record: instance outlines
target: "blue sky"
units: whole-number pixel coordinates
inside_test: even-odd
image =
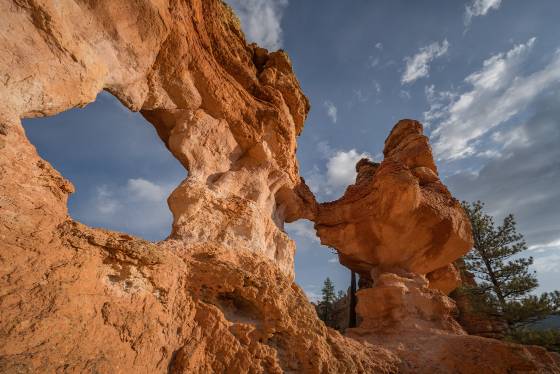
[[[365,154],[379,161],[384,140],[395,122],[401,118],[416,118],[424,123],[431,138],[442,178],[459,199],[485,201],[490,213],[499,218],[510,212],[516,215],[519,229],[526,236],[543,291],[560,288],[560,30],[557,22],[560,6],[557,0],[472,0],[464,1],[428,0],[424,1],[372,0],[230,0],[240,17],[248,38],[272,50],[279,48],[287,50],[312,108],[299,142],[298,155],[302,174],[321,201],[335,200],[354,179],[354,163]],[[101,94],[96,102],[83,109],[75,109],[52,118],[24,121],[29,137],[43,156],[76,185],[77,191],[70,200],[70,211],[73,217],[88,224],[129,232],[154,240],[164,238],[169,231],[171,219],[165,203],[166,196],[187,174],[157,138],[154,130],[137,114],[129,112],[108,94]],[[311,297],[318,295],[324,278],[330,275],[339,289],[348,286],[349,275],[329,249],[320,246],[309,222],[299,221],[286,227],[297,243],[296,280]]]

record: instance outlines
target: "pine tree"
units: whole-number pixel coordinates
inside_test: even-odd
[[[320,314],[319,316],[329,327],[332,323],[333,315],[333,305],[336,300],[335,291],[334,285],[328,276],[324,282],[322,290],[322,298],[319,304],[319,308]]]
[[[539,285],[535,273],[529,270],[529,266],[533,263],[533,257],[521,257],[520,253],[526,250],[527,246],[521,234],[517,232],[515,219],[511,214],[506,217],[501,226],[496,226],[492,217],[483,212],[484,204],[478,201],[472,204],[463,201],[463,206],[472,224],[474,244],[473,248],[465,257],[466,269],[475,275],[477,279],[477,285],[468,290],[477,305],[485,312],[499,315],[507,322],[510,329],[518,329],[531,323],[542,319],[552,314],[560,313],[560,293],[556,291],[538,296],[528,294]]]
[[[517,343],[529,345],[538,345],[544,347],[548,350],[560,353],[560,329],[537,330],[523,329],[517,329],[510,334],[507,338],[507,340]]]

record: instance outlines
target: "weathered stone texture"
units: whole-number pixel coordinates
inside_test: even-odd
[[[439,361],[443,372],[473,372],[484,349],[500,359],[499,369],[558,370],[544,351],[435,329],[451,311],[444,294],[427,286],[430,275],[464,253],[469,243],[469,228],[455,200],[438,179],[427,141],[418,123],[408,120],[396,126],[386,144],[384,162],[379,166],[364,161],[359,167],[358,182],[339,203],[319,205],[299,175],[296,157],[296,138],[302,130],[309,107],[284,51],[269,52],[245,41],[236,16],[219,0],[12,0],[0,0],[0,306],[0,373],[221,373],[357,373],[432,372]],[[68,217],[67,200],[74,187],[38,155],[26,137],[20,119],[54,114],[93,102],[102,89],[110,92],[132,111],[141,111],[171,152],[190,173],[168,200],[174,219],[169,239],[154,244],[125,234],[86,227]],[[302,218],[316,220],[321,240],[340,249],[342,263],[370,276],[372,267],[383,270],[371,278],[397,282],[386,292],[395,300],[390,313],[406,312],[410,299],[432,297],[426,305],[434,319],[429,329],[415,328],[413,335],[376,334],[370,320],[350,338],[325,327],[293,278],[294,242],[284,233],[283,224]],[[366,303],[358,306],[370,313]]]

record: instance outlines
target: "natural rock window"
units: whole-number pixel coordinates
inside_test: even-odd
[[[83,108],[76,108],[51,117],[23,120],[27,136],[37,149],[38,153],[75,186],[76,191],[70,195],[68,205],[70,214],[74,219],[90,226],[119,231],[138,236],[154,241],[165,239],[171,232],[172,216],[166,201],[171,192],[186,176],[185,170],[166,148],[153,127],[138,113],[131,112],[110,94],[103,92],[98,96],[96,101]]]
[[[340,291],[346,293],[350,283],[350,273],[349,269],[340,264],[337,253],[334,249],[321,245],[313,227],[313,222],[306,220],[300,220],[285,225],[286,232],[295,240],[297,247],[294,263],[295,269],[295,280],[305,291],[310,301],[316,303],[321,300],[323,283],[327,277],[333,281],[337,293]]]

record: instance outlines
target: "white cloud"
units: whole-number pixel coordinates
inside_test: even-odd
[[[458,95],[457,93],[449,92],[451,91],[435,92],[435,85],[425,86],[425,92],[427,100],[430,105],[430,109],[424,113],[424,126],[430,129],[432,122],[440,120],[446,116],[445,106],[450,102],[454,100]]]
[[[120,206],[119,202],[114,198],[113,194],[106,185],[96,187],[96,198],[97,202],[96,207],[99,213],[105,215],[113,214]]]
[[[313,223],[309,221],[305,220],[298,220],[298,221],[291,223],[285,225],[287,231],[290,235],[295,237],[313,242],[318,243],[320,242],[313,227]]]
[[[379,57],[369,56],[369,66],[370,68],[374,68],[378,66],[380,63],[380,59]]]
[[[527,43],[516,46],[506,53],[497,54],[484,61],[482,69],[469,75],[464,81],[471,87],[468,91],[461,94],[455,93],[445,93],[438,96],[428,89],[427,96],[430,103],[430,110],[424,114],[426,120],[437,122],[437,127],[431,135],[435,137],[434,149],[438,158],[451,160],[463,158],[477,153],[477,142],[481,137],[519,113],[542,92],[560,82],[560,52],[555,53],[551,62],[542,69],[526,76],[521,75],[522,68],[535,42],[535,38],[531,38]]]
[[[321,158],[328,159],[335,151],[327,141],[320,141],[316,144],[316,148]]]
[[[472,0],[471,4],[467,5],[465,11],[465,25],[468,26],[471,22],[473,17],[478,16],[483,16],[487,14],[491,9],[497,10],[500,6],[502,0]]]
[[[538,252],[542,252],[551,249],[556,249],[560,250],[560,239],[556,239],[545,243],[541,243],[529,246],[527,250]]]
[[[560,270],[560,219],[560,189],[554,187],[560,185],[560,110],[560,81],[558,74],[560,56],[554,53],[545,59],[526,58],[530,63],[530,71],[525,70],[523,61],[517,63],[517,69],[509,69],[513,64],[514,53],[503,53],[503,63],[495,60],[494,64],[504,66],[495,91],[484,87],[484,99],[478,98],[479,93],[474,94],[476,105],[454,122],[457,127],[468,125],[466,133],[451,133],[446,129],[444,139],[451,142],[474,131],[471,125],[487,127],[486,116],[496,107],[503,107],[502,100],[509,100],[514,91],[530,87],[529,97],[516,101],[516,116],[498,128],[492,122],[486,136],[478,136],[467,144],[477,154],[487,149],[499,151],[501,155],[483,160],[467,159],[442,165],[453,166],[454,174],[446,173],[445,181],[454,196],[461,200],[472,201],[481,200],[485,202],[487,211],[498,220],[512,212],[515,216],[520,231],[529,245],[529,254],[534,255],[540,284],[539,292],[547,291],[558,288],[558,273],[548,271],[554,269]],[[446,100],[440,100],[439,93],[428,87],[425,92],[433,100],[454,103],[466,91],[476,91],[472,85],[461,90],[454,89]],[[444,116],[434,121],[434,127],[449,118],[448,104],[433,112]],[[476,167],[476,173],[471,172],[470,167]],[[469,120],[471,116],[475,117],[473,124]],[[534,91],[535,84],[540,87]]]
[[[270,50],[276,50],[282,47],[282,34],[281,21],[284,10],[288,4],[288,0],[226,0],[236,12],[240,19],[245,33],[249,41],[255,42],[261,46]]]
[[[169,233],[171,225],[172,218],[166,202],[167,197],[175,186],[170,184],[159,184],[142,178],[130,179],[123,185],[102,185],[97,187],[90,200],[80,206],[79,210],[75,212],[78,219],[87,224],[128,232],[137,235],[144,235],[152,238],[163,237]]]
[[[511,213],[515,215],[518,229],[529,245],[527,254],[535,256],[535,269],[539,270],[540,291],[558,288],[558,273],[551,273],[551,268],[560,271],[560,222],[559,218],[560,206],[560,189],[556,188],[560,183],[560,146],[560,92],[556,87],[553,91],[538,96],[528,109],[529,116],[524,116],[523,121],[507,124],[507,131],[503,130],[483,140],[483,143],[492,149],[497,147],[502,155],[486,160],[476,173],[462,171],[446,177],[446,182],[455,197],[461,200],[472,201],[481,200],[486,203],[486,211],[495,217],[498,223],[501,218]],[[482,162],[478,159],[476,163],[468,162],[460,163],[480,166]],[[501,139],[505,144],[498,144]]]
[[[344,187],[354,183],[356,176],[355,164],[362,158],[371,157],[366,153],[359,153],[354,149],[347,151],[337,151],[327,162],[327,183],[333,187]]]
[[[408,100],[411,98],[411,95],[409,91],[405,90],[400,90],[399,96],[403,99]]]
[[[383,50],[383,46],[384,47],[382,43],[381,42],[378,42],[375,44],[375,48],[379,50]]]
[[[151,201],[155,202],[165,200],[167,193],[166,189],[162,186],[156,184],[147,180],[140,178],[136,179],[129,179],[127,183],[127,189],[131,196],[132,197],[139,200],[144,200]]]
[[[317,165],[313,165],[312,169],[304,174],[304,178],[306,183],[310,189],[316,196],[323,193],[330,194],[331,192],[326,185],[324,176]]]
[[[420,78],[429,76],[429,65],[433,60],[446,54],[449,47],[449,42],[445,39],[442,43],[435,42],[427,46],[420,48],[419,52],[413,56],[405,58],[406,64],[406,68],[401,80],[401,84],[408,84],[413,82]]]
[[[318,142],[317,149],[320,155],[326,162],[324,172],[316,165],[309,171],[304,174],[304,178],[311,191],[319,198],[341,194],[344,188],[354,183],[356,176],[355,166],[358,161],[363,158],[371,158],[370,154],[363,152],[359,152],[354,149],[346,150],[334,150],[327,142]]]
[[[489,149],[482,152],[477,153],[476,155],[477,157],[486,158],[493,159],[491,158],[496,158],[502,156],[501,152],[495,149]]]
[[[560,273],[560,254],[556,253],[552,254],[543,257],[535,258],[534,260],[533,267],[539,272],[549,272]]]
[[[354,90],[354,95],[353,95],[356,100],[361,103],[367,102],[369,99],[369,95],[365,94],[363,90],[359,89],[355,89],[357,90]]]
[[[333,257],[328,260],[329,263],[334,263],[338,264],[339,262],[339,261],[338,257]]]
[[[525,126],[519,126],[507,131],[497,131],[493,133],[491,137],[492,141],[499,145],[503,147],[516,146],[526,146],[530,142],[529,135],[526,130]]]
[[[325,101],[324,104],[325,109],[326,107],[326,112],[328,116],[332,121],[334,123],[338,122],[337,121],[337,107],[330,101]]]

